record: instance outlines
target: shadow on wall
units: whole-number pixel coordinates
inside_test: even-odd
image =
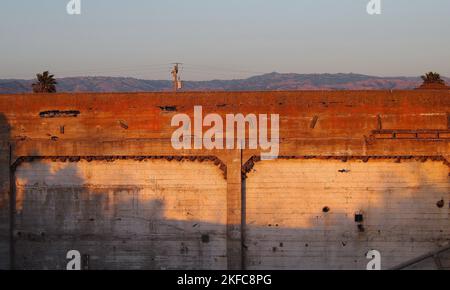
[[[67,262],[66,255],[69,250],[77,250],[84,255],[84,268],[95,269],[227,269],[225,223],[209,223],[202,220],[203,213],[199,213],[202,203],[208,205],[212,200],[196,200],[196,189],[188,191],[189,183],[168,185],[158,184],[151,172],[144,176],[130,167],[145,163],[130,164],[124,161],[129,173],[117,170],[114,166],[122,162],[50,162],[36,161],[22,164],[16,171],[17,205],[15,244],[16,250],[15,269],[65,269]],[[210,170],[215,168],[217,177],[223,185],[220,193],[225,194],[225,183],[222,172],[215,165],[211,164]],[[166,217],[175,215],[184,216],[186,220],[171,220]],[[219,199],[216,207],[223,207],[223,202]],[[171,195],[178,195],[179,201],[175,200]],[[173,209],[167,209],[168,202]],[[217,213],[215,208],[212,217]]]
[[[7,215],[8,208],[9,204],[8,202],[9,184],[9,152],[10,132],[11,128],[4,114],[0,113],[0,207],[1,215]]]
[[[9,240],[10,236],[9,233],[10,225],[9,218],[10,214],[9,207],[9,194],[10,188],[9,184],[10,179],[9,170],[9,156],[10,148],[9,150],[10,134],[11,128],[4,114],[0,113],[0,269],[9,269]]]
[[[22,164],[17,170],[17,209],[15,239],[17,269],[66,269],[66,252],[77,249],[83,256],[83,268],[96,269],[226,269],[226,185],[220,170],[207,177],[201,174],[197,177],[171,175],[172,166],[196,169],[194,162],[169,165],[165,162],[153,164],[112,162],[34,162]],[[370,249],[381,250],[384,267],[393,266],[434,249],[442,242],[449,240],[448,207],[437,211],[433,197],[448,198],[448,185],[436,185],[435,173],[426,174],[428,164],[423,162],[420,175],[409,173],[400,174],[388,169],[379,176],[361,176],[371,184],[356,189],[365,193],[359,196],[346,193],[339,183],[339,179],[351,180],[354,169],[343,163],[343,171],[334,170],[337,177],[328,181],[339,185],[335,189],[313,188],[314,199],[307,201],[305,187],[286,184],[284,188],[286,195],[268,199],[278,185],[257,189],[257,205],[249,212],[245,246],[247,250],[246,265],[250,269],[364,269],[368,261],[365,256]],[[363,229],[359,228],[353,217],[355,208],[364,209]],[[288,199],[294,194],[298,195],[300,204]],[[304,175],[302,179],[303,185],[314,179]],[[203,180],[205,189],[194,186]],[[142,173],[139,168],[153,168]],[[205,170],[214,171],[213,167],[207,166]],[[392,182],[399,184],[394,191]],[[328,213],[322,205],[329,205]],[[334,198],[335,204],[329,202]]]

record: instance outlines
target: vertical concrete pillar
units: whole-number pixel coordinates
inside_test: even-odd
[[[242,205],[242,191],[241,193],[242,185],[241,180],[242,176],[241,171],[242,162],[240,150],[231,151],[227,158],[227,248],[228,270],[238,270],[242,269],[242,248],[241,231],[242,213],[241,209]]]

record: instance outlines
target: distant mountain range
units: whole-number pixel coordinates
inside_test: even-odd
[[[185,81],[183,90],[188,91],[266,91],[293,90],[388,90],[393,89],[400,90],[417,88],[422,82],[420,77],[380,77],[357,74],[352,73],[348,74],[341,73],[337,74],[310,74],[278,73],[274,72],[244,79],[200,81]],[[134,78],[120,77],[71,77],[57,79],[58,83],[57,88],[58,92],[138,92],[169,91],[173,88],[170,81],[160,80],[143,80]],[[30,93],[33,80],[9,79],[0,79],[0,94],[25,93]],[[450,83],[450,78],[443,78],[449,85]]]

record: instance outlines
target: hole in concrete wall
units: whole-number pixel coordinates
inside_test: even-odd
[[[443,208],[445,204],[444,200],[443,199],[439,201],[436,203],[436,204],[438,208]]]
[[[160,106],[159,108],[163,111],[169,112],[173,112],[177,111],[177,106]]]
[[[355,216],[355,222],[360,223],[362,223],[364,220],[363,214],[361,213],[356,213]]]
[[[124,121],[122,120],[120,120],[118,121],[120,126],[124,129],[128,129],[129,128],[128,124]]]
[[[208,243],[210,242],[210,238],[208,234],[203,234],[201,237],[202,242],[204,243]]]
[[[364,226],[362,224],[358,224],[358,228],[359,232],[364,232],[365,230]]]
[[[77,117],[80,113],[80,111],[74,110],[63,111],[57,110],[52,110],[50,111],[44,111],[39,113],[39,116],[42,118],[52,118],[71,117]]]
[[[316,126],[319,119],[319,116],[315,115],[317,116],[314,116],[311,122],[310,127],[312,129],[314,129]]]
[[[324,206],[326,207],[323,207],[322,211],[325,213],[326,213],[330,212],[330,208],[328,206]]]

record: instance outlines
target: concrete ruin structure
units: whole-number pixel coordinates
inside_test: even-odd
[[[189,92],[167,93],[101,93],[0,95],[0,269],[66,269],[68,251],[77,249],[82,255],[84,269],[366,269],[368,251],[380,251],[382,268],[387,269],[401,265],[423,269],[450,268],[450,255],[446,252],[450,239],[450,90],[416,90],[410,91]],[[262,160],[258,149],[210,150],[175,150],[171,144],[173,116],[180,113],[192,116],[195,106],[202,106],[204,113],[227,114],[279,114],[280,158],[273,160]]]

